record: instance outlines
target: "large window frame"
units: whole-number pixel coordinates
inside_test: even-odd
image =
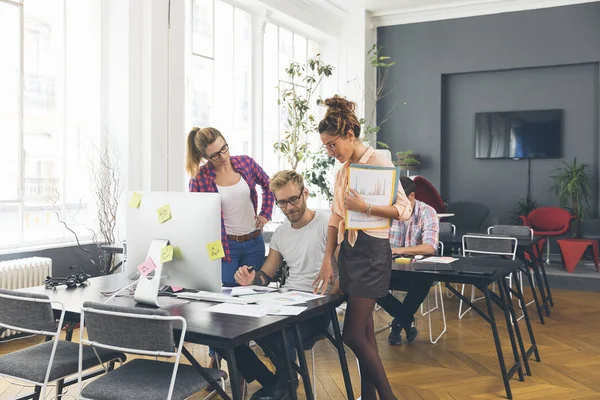
[[[90,92],[94,98],[89,102],[90,114],[97,118],[78,118],[75,98],[80,99],[82,89],[78,87],[82,78],[82,68],[77,69],[77,51],[82,47],[82,40],[76,34],[68,36],[70,31],[77,33],[85,24],[78,19],[82,11],[95,20],[92,47],[100,60],[100,3],[92,0],[85,3],[72,3],[73,0],[55,0],[60,9],[55,12],[59,16],[58,25],[45,25],[46,21],[35,17],[35,5],[31,6],[32,14],[27,13],[28,0],[0,0],[0,9],[17,11],[18,15],[18,53],[17,86],[18,128],[6,134],[18,136],[16,183],[16,195],[4,196],[0,193],[0,252],[9,252],[20,249],[51,246],[75,241],[72,231],[76,232],[80,240],[89,241],[93,236],[89,228],[94,228],[90,217],[95,206],[81,184],[88,152],[83,150],[83,140],[93,138],[93,143],[85,143],[86,149],[100,146],[101,91],[100,66],[90,72]],[[49,56],[57,47],[60,51],[58,60]],[[45,124],[44,118],[53,126],[47,130],[38,129]],[[52,149],[43,152],[45,143],[51,143]],[[54,49],[48,44],[49,40],[58,45]],[[34,72],[31,66],[36,64],[39,69]],[[36,110],[36,102],[43,106]],[[57,76],[48,71],[59,71]],[[68,228],[60,220],[65,221]]]

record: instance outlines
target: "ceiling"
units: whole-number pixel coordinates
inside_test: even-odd
[[[363,7],[367,10],[372,12],[373,14],[378,15],[401,11],[402,10],[420,8],[429,8],[444,7],[455,4],[464,4],[465,0],[355,0],[358,5]]]

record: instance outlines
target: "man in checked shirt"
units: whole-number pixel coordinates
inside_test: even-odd
[[[410,255],[433,255],[437,252],[439,237],[439,222],[436,211],[430,206],[415,199],[415,183],[408,177],[401,177],[400,181],[406,195],[411,203],[413,211],[411,218],[405,221],[393,220],[390,229],[390,242],[393,254]],[[408,292],[403,302],[394,297],[391,293],[377,302],[384,310],[394,317],[388,339],[388,344],[397,345],[401,343],[401,333],[404,328],[408,342],[414,341],[418,335],[414,315],[427,296],[431,285],[429,281],[413,281],[408,280],[401,282],[395,280],[395,285],[404,284],[403,290]]]

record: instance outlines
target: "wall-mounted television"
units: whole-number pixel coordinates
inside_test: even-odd
[[[563,110],[535,110],[531,111],[491,112],[475,113],[475,158],[484,159],[504,159],[561,158],[562,150]]]

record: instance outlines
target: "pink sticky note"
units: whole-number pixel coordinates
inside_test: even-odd
[[[172,288],[173,292],[175,292],[179,291],[183,289],[182,287],[172,286],[171,285],[171,290]]]
[[[152,259],[149,257],[145,262],[141,264],[137,267],[140,273],[144,278],[156,268],[156,266]]]

